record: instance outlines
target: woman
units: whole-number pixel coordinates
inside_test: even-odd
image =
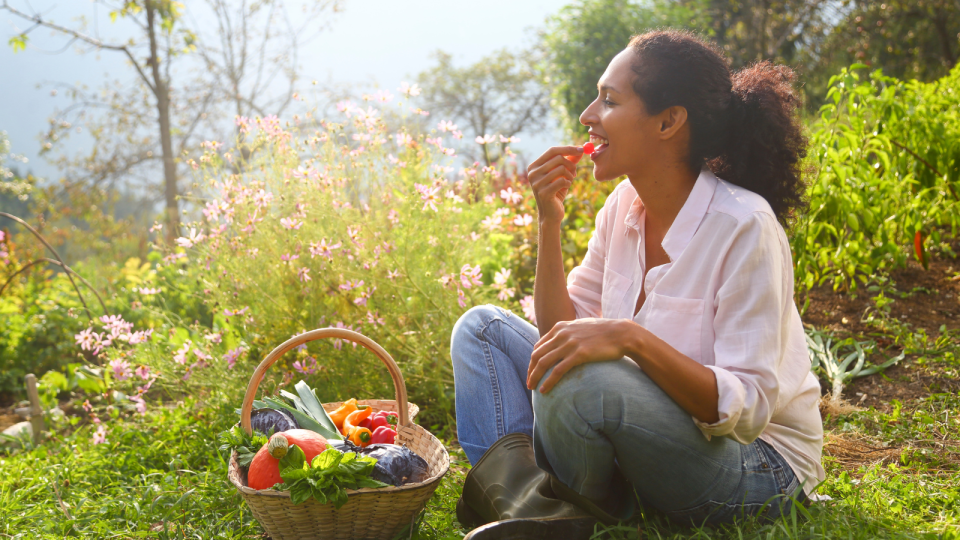
[[[473,464],[495,440],[511,432],[533,433],[537,464],[590,501],[602,502],[618,467],[644,503],[680,520],[726,522],[741,514],[755,515],[771,497],[770,517],[788,511],[793,499],[801,502],[825,476],[820,461],[823,434],[818,408],[819,384],[811,373],[803,329],[793,297],[793,272],[788,240],[780,223],[802,202],[801,162],[806,145],[796,114],[799,102],[790,85],[794,75],[788,68],[760,62],[733,75],[719,50],[690,34],[662,30],[638,36],[611,63],[598,83],[599,95],[579,117],[598,148],[592,156],[597,182],[624,177],[600,209],[584,261],[564,279],[560,242],[564,195],[573,181],[582,147],[551,147],[527,169],[538,207],[540,240],[534,293],[537,328],[509,312],[488,305],[470,309],[456,324],[452,343],[459,441]]]

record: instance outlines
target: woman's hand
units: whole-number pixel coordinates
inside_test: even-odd
[[[618,320],[590,318],[558,322],[534,346],[528,370],[527,387],[531,390],[550,368],[554,368],[551,374],[541,385],[540,392],[547,393],[572,368],[585,363],[618,360],[626,355],[626,333],[629,329],[624,328],[623,324],[633,322],[625,319]]]
[[[533,190],[541,223],[549,221],[560,222],[564,216],[563,200],[576,174],[576,164],[583,155],[582,147],[572,146],[561,146],[550,148],[536,160],[527,167],[527,180]]]

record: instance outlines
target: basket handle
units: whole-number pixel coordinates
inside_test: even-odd
[[[252,375],[245,394],[241,411],[241,426],[248,435],[252,435],[251,414],[256,393],[266,371],[286,352],[305,343],[325,338],[336,338],[358,343],[372,352],[384,363],[392,378],[399,411],[399,426],[405,427],[410,425],[407,402],[407,391],[403,377],[398,366],[392,358],[381,346],[371,339],[357,332],[346,329],[329,327],[309,331],[292,337],[271,351],[257,367]]]

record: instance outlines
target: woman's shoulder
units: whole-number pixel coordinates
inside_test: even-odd
[[[767,201],[760,195],[750,190],[724,180],[717,177],[718,183],[708,213],[720,213],[731,217],[740,224],[778,224],[775,214]]]

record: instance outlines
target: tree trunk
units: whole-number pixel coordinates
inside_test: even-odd
[[[952,44],[955,41],[950,34],[947,28],[947,22],[948,14],[942,5],[935,9],[934,20],[934,24],[941,42],[943,57],[949,64],[951,68],[956,65],[957,58],[953,51]]]
[[[164,186],[166,209],[167,242],[172,244],[174,239],[179,235],[179,218],[177,198],[177,176],[171,138],[169,92],[168,84],[161,75],[157,50],[157,44],[155,20],[156,9],[152,0],[145,1],[147,20],[147,30],[149,38],[150,52],[149,64],[151,68],[156,94],[164,173]]]

